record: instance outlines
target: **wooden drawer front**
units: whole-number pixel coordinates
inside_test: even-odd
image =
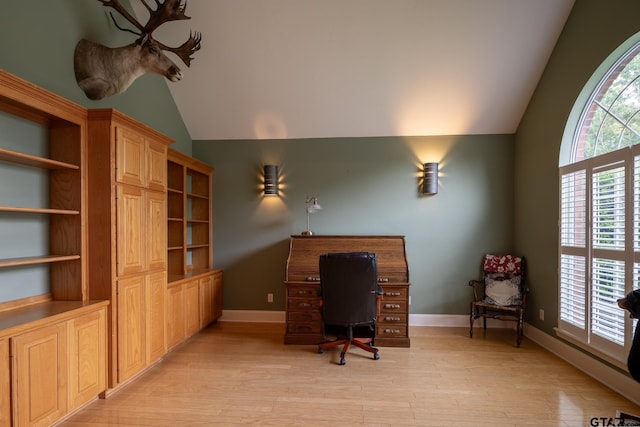
[[[289,298],[288,301],[288,311],[318,311],[321,306],[321,298]]]
[[[407,314],[403,313],[383,313],[378,317],[377,324],[383,327],[387,327],[387,326],[391,327],[399,325],[407,325]]]
[[[287,322],[315,322],[320,323],[322,320],[322,315],[320,310],[313,311],[309,310],[305,311],[292,311],[287,313]]]
[[[393,301],[397,300],[408,301],[408,287],[398,287],[386,286],[382,285],[383,293],[384,291],[383,298],[383,302],[388,301],[395,300]]]
[[[407,327],[404,325],[376,325],[376,339],[381,338],[407,337]]]
[[[318,298],[320,291],[320,286],[292,286],[287,288],[287,298]]]
[[[395,313],[407,313],[408,305],[406,301],[392,301],[384,298],[381,302],[380,312],[381,311],[380,317],[381,318],[388,314]]]
[[[287,334],[318,334],[322,333],[322,322],[287,322]]]

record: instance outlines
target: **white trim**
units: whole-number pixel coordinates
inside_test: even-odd
[[[409,326],[447,327],[470,327],[469,315],[433,314],[409,314]],[[507,322],[494,319],[487,319],[487,328],[511,328],[515,329],[515,322]],[[474,323],[474,328],[481,328],[483,324],[481,319],[477,319]]]

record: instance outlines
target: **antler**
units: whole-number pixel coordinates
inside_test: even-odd
[[[119,29],[123,31],[130,32],[136,35],[141,36],[145,35],[145,27],[140,24],[122,5],[118,0],[98,0],[106,7],[110,7],[117,11],[121,15],[128,21],[141,31],[139,33],[132,30],[120,27],[112,13],[110,13],[111,18],[115,26]]]
[[[167,0],[161,3],[159,0],[155,0],[157,8],[154,10],[149,6],[145,0],[140,0],[150,13],[150,17],[144,28],[146,33],[150,34],[161,25],[166,22],[178,20],[186,20],[191,18],[185,15],[186,8],[187,4],[185,0],[183,7],[182,0]]]
[[[155,42],[164,50],[169,51],[175,54],[189,67],[192,59],[191,55],[200,49],[201,34],[197,32],[195,34],[191,33],[189,38],[187,41],[177,48],[173,48],[165,45],[157,41]]]
[[[132,33],[139,36],[138,41],[147,36],[154,41],[164,50],[172,52],[178,56],[189,67],[192,59],[191,55],[200,49],[201,36],[200,33],[190,33],[190,37],[187,41],[177,48],[172,48],[161,43],[151,37],[152,32],[166,22],[191,19],[185,13],[187,4],[186,0],[184,0],[184,6],[182,0],[167,0],[163,2],[159,0],[154,0],[157,8],[153,10],[146,0],[140,0],[151,16],[144,26],[137,21],[122,5],[118,0],[98,0],[106,7],[111,7],[139,30],[139,32],[129,29],[121,27],[117,22],[113,14],[110,14],[115,26],[120,30]]]

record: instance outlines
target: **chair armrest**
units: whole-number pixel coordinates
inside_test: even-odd
[[[485,280],[470,280],[468,284],[470,286],[473,288],[474,301],[478,301],[482,298],[479,298],[478,291],[478,287],[485,284]]]

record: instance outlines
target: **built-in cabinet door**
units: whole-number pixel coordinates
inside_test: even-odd
[[[69,355],[69,411],[73,410],[94,398],[106,389],[106,380],[107,376],[106,369],[107,345],[106,328],[106,308],[101,310],[86,314],[68,321]]]
[[[186,320],[185,329],[186,337],[189,337],[198,332],[200,328],[200,315],[199,311],[200,307],[199,299],[200,293],[198,280],[193,280],[183,285],[185,289],[185,322]]]
[[[218,319],[222,316],[223,304],[223,276],[222,269],[213,274],[213,297],[212,295],[213,303],[213,321]]]
[[[119,280],[117,284],[117,312],[118,334],[118,381],[121,382],[131,377],[142,370],[146,365],[145,319],[146,315],[145,296],[146,276],[142,275],[126,279]]]
[[[9,356],[9,344],[7,339],[0,339],[0,427],[9,427],[11,423],[10,410],[10,378],[9,371],[10,373]]]
[[[166,353],[165,321],[166,317],[166,296],[167,292],[166,285],[166,271],[151,274],[147,283],[148,307],[147,313],[148,337],[148,363],[152,363]]]
[[[116,179],[118,182],[142,187],[146,186],[145,140],[140,134],[125,127],[118,126],[116,129],[116,156],[117,160]]]
[[[67,331],[65,322],[45,327],[19,335],[11,339],[12,369],[12,390],[13,424],[17,426],[49,426],[67,412],[67,399],[68,395],[67,384],[68,369],[67,358]]]
[[[151,270],[161,269],[166,270],[167,266],[167,214],[166,193],[151,191],[146,191],[147,221],[147,236],[146,240],[148,245],[148,269]]]
[[[168,288],[167,297],[167,347],[170,348],[180,343],[185,337],[185,325],[184,302],[184,294],[182,285],[175,285]]]
[[[145,218],[145,191],[141,188],[123,185],[117,185],[117,232],[118,236],[117,241],[117,270],[118,276],[142,272],[146,269],[146,250],[151,241],[145,234],[146,227]]]
[[[213,302],[214,291],[213,286],[213,277],[209,275],[199,280],[200,294],[200,327],[203,328],[213,321],[213,309],[214,311]]]
[[[160,191],[166,191],[167,183],[167,146],[164,144],[148,141],[146,154],[147,166],[147,188]]]

